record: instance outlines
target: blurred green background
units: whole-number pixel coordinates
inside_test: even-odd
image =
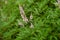
[[[58,0],[0,0],[0,40],[60,40],[60,10],[57,4],[56,5],[57,1]],[[22,5],[22,6],[27,17],[29,19],[31,12],[33,16],[33,18],[30,22],[29,20],[29,23],[25,23],[22,18],[20,14],[19,5],[19,4]],[[34,28],[30,28],[30,23],[32,22],[34,26]],[[19,25],[19,22],[22,22],[24,24],[24,28],[22,25]]]

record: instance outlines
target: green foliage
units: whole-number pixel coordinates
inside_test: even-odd
[[[60,10],[54,3],[58,2],[55,0],[7,0],[7,5],[5,2],[6,0],[0,0],[0,40],[60,40]],[[20,14],[19,7],[19,3],[22,7],[23,5],[23,8],[25,12],[25,13],[28,18],[29,19],[31,12],[33,16],[33,19],[31,20],[32,24],[33,22],[34,28],[30,28],[30,22],[27,24],[22,21],[23,20]],[[19,22],[19,21],[23,23],[24,25],[24,27],[18,24]]]

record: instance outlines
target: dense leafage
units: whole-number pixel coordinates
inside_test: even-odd
[[[56,4],[58,4],[57,0],[0,0],[0,40],[60,40],[60,12],[59,5]],[[22,17],[21,16],[21,12],[19,8],[19,5],[21,5],[23,9],[23,11],[26,13],[23,15],[27,15],[26,16],[29,21],[30,22],[26,23],[24,22]],[[35,27],[31,28],[29,27],[33,25],[33,26]]]

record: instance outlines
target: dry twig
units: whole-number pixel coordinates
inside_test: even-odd
[[[58,5],[60,9],[60,0],[56,0],[58,1]]]
[[[59,4],[60,4],[60,0],[57,0]]]
[[[33,16],[31,12],[30,19],[31,21],[33,18]],[[33,24],[31,22],[30,28],[34,28]]]
[[[34,26],[31,22],[30,28],[34,28]]]
[[[22,6],[20,5],[19,4],[19,8],[21,16],[23,19],[23,21],[27,23],[29,21],[26,16]],[[32,13],[30,16],[30,20],[34,19],[33,18]],[[33,28],[34,27],[32,23],[31,22],[30,28]],[[20,22],[19,24],[21,24]]]
[[[19,5],[19,8],[21,16],[23,18],[23,22],[24,20],[27,24],[28,20],[23,9],[21,5]]]

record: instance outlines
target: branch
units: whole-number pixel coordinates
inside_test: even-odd
[[[28,21],[28,20],[23,9],[21,5],[19,5],[19,8],[21,16],[23,19],[23,21],[27,23]]]

